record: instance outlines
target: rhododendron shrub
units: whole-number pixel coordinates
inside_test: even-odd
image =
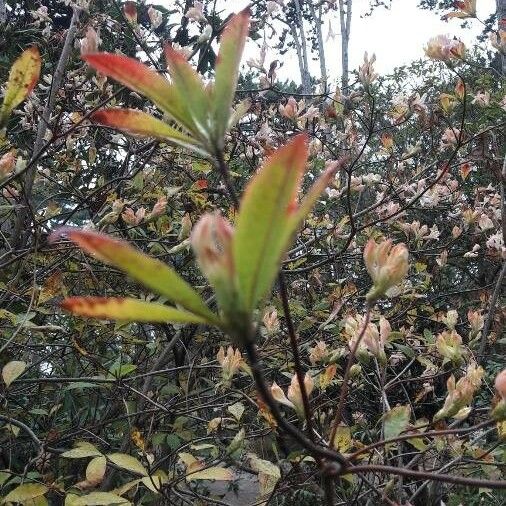
[[[505,198],[504,127],[506,104],[501,82],[504,32],[500,26],[474,45],[451,36],[453,22],[479,23],[476,1],[455,2],[444,14],[450,34],[428,33],[423,59],[381,76],[372,46],[344,88],[320,66],[321,79],[301,73],[302,84],[281,81],[280,54],[289,49],[282,26],[297,26],[291,33],[300,65],[311,51],[322,56],[321,28],[346,2],[256,2],[239,13],[219,2],[176,2],[169,7],[133,2],[79,2],[58,5],[8,6],[14,45],[6,49],[0,114],[1,320],[0,501],[6,504],[274,504],[467,504],[469,499],[497,505],[504,499],[504,440],[506,432],[506,363],[504,359]]]

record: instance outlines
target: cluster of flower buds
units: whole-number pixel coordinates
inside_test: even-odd
[[[453,6],[459,10],[442,15],[442,20],[447,20],[453,18],[457,18],[461,19],[470,18],[476,17],[476,0],[455,0]]]
[[[368,272],[373,282],[373,286],[368,293],[366,297],[367,301],[371,303],[386,294],[403,280],[407,273],[409,268],[408,257],[408,251],[405,245],[401,243],[394,246],[391,240],[385,240],[378,244],[374,239],[370,239],[367,243],[364,249],[364,261]]]
[[[500,398],[499,402],[492,411],[491,415],[494,419],[498,421],[502,421],[506,420],[506,369],[504,369],[496,376],[495,383],[495,388]]]
[[[300,419],[304,419],[304,406],[299,382],[297,376],[293,375],[286,396],[281,388],[274,382],[271,387],[271,392],[274,399],[278,402],[295,410]],[[308,396],[312,393],[314,386],[314,381],[310,374],[306,373],[304,380],[305,389]]]
[[[427,56],[432,59],[445,62],[449,62],[452,60],[462,59],[464,57],[466,49],[464,43],[455,39],[451,39],[445,35],[439,35],[430,39],[425,50]]]
[[[358,72],[359,79],[363,86],[367,88],[373,81],[377,79],[378,75],[374,70],[374,64],[376,60],[375,53],[369,59],[367,51],[364,55],[364,59],[363,63],[359,68],[359,74]]]
[[[469,338],[472,339],[478,338],[484,325],[484,317],[481,311],[474,311],[470,309],[467,314],[467,317],[470,325],[470,329]]]
[[[357,352],[357,358],[367,360],[369,353],[378,359],[382,364],[386,363],[385,346],[392,331],[389,321],[385,317],[380,317],[379,324],[379,330],[376,324],[369,322],[364,331],[365,318],[359,315],[352,317],[348,317],[345,321],[345,332],[348,338],[348,345],[350,349],[353,349],[358,338],[362,335]]]
[[[241,353],[239,349],[233,349],[232,346],[228,346],[226,353],[224,347],[220,347],[216,358],[221,367],[222,371],[222,381],[225,386],[229,386],[233,377],[238,371],[245,364]]]
[[[473,398],[475,393],[481,385],[482,378],[484,374],[483,368],[475,363],[470,363],[468,367],[465,375],[456,382],[453,374],[447,381],[448,393],[442,409],[438,411],[434,417],[435,421],[448,417],[452,417],[458,419],[463,419],[467,417],[470,411],[469,405]]]
[[[501,29],[497,32],[493,32],[489,34],[489,39],[492,46],[505,56],[506,54],[506,30]]]
[[[436,339],[436,347],[441,356],[455,364],[460,364],[464,355],[466,354],[466,350],[462,345],[462,337],[454,330],[441,332]]]

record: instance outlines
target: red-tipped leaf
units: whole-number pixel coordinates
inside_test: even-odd
[[[191,313],[157,303],[153,303],[131,298],[108,297],[71,297],[64,300],[61,304],[62,308],[76,315],[104,320],[110,320],[161,323],[173,322],[176,323],[191,323],[195,324],[206,323],[206,319]]]
[[[81,57],[92,67],[99,72],[114,79],[125,86],[143,95],[153,101],[153,103],[188,130],[192,131],[193,127],[192,123],[186,112],[184,103],[174,86],[165,78],[139,61],[122,55],[107,53],[90,53]]]
[[[219,324],[219,319],[205,304],[198,293],[171,268],[162,262],[147,255],[123,241],[117,240],[100,233],[75,228],[63,228],[55,231],[51,238],[52,241],[64,235],[87,253],[93,255],[103,262],[114,266],[126,273],[133,279],[147,287],[154,292],[163,296],[173,303],[178,304],[187,310],[206,319],[211,323]]]
[[[148,114],[138,110],[130,109],[113,108],[98,110],[90,116],[90,120],[101,125],[113,128],[135,135],[151,137],[167,141],[172,143],[198,152],[203,156],[205,153],[194,139],[174,128],[162,121]]]
[[[272,285],[283,255],[287,249],[294,230],[293,217],[297,211],[296,199],[308,155],[307,135],[302,134],[295,137],[287,144],[276,151],[263,165],[247,186],[240,208],[236,224],[233,246],[242,308],[250,312],[260,299],[264,297]]]

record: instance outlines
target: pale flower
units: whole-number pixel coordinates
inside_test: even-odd
[[[435,422],[436,421],[446,417],[453,417],[469,405],[473,399],[475,392],[480,388],[484,371],[482,367],[478,367],[473,361],[467,368],[466,375],[456,382],[453,374],[447,381],[447,385],[448,393],[442,409],[438,411],[434,417]]]
[[[460,10],[448,13],[442,16],[442,20],[447,20],[453,18],[458,18],[463,19],[476,17],[476,0],[456,0],[453,6]]]
[[[494,385],[496,390],[501,397],[502,399],[506,401],[506,369],[504,369],[497,375],[495,381]]]
[[[370,85],[379,75],[374,71],[374,64],[376,60],[375,54],[369,59],[367,51],[366,53],[365,51],[363,64],[359,68],[359,79],[362,84],[366,87]]]
[[[460,130],[455,128],[446,128],[443,133],[441,140],[441,148],[447,148],[456,145],[459,140],[460,136]]]
[[[486,91],[479,91],[475,94],[474,98],[471,103],[483,107],[488,106],[490,102],[490,92]]]
[[[266,311],[262,320],[268,335],[273,335],[280,330],[280,325],[277,310],[273,308]]]
[[[462,337],[454,330],[441,332],[436,338],[436,347],[439,353],[446,359],[456,363],[460,363],[465,352],[465,349],[462,345]]]
[[[406,275],[409,269],[408,256],[408,251],[406,247],[403,243],[393,246],[392,240],[385,240],[378,244],[374,239],[370,239],[367,243],[364,249],[364,259],[367,270],[373,281],[373,286],[366,297],[368,301],[372,302],[386,293],[389,289],[394,287],[400,283]]]
[[[458,313],[457,311],[452,309],[448,311],[445,315],[441,317],[441,321],[449,330],[453,330],[458,322]]]
[[[161,24],[163,20],[163,17],[161,12],[156,9],[152,6],[150,6],[147,11],[149,19],[150,19],[150,23],[153,29],[157,29]]]
[[[214,287],[219,301],[223,307],[228,307],[235,297],[235,284],[234,280],[235,268],[232,247],[233,228],[227,220],[217,212],[204,214],[193,228],[190,238],[190,242],[195,254],[200,269]]]
[[[304,419],[304,406],[300,386],[297,375],[292,376],[291,382],[288,388],[287,395],[285,395],[282,389],[274,382],[271,387],[271,392],[273,397],[276,401],[289,407],[295,410],[300,419]],[[306,372],[304,379],[304,384],[307,396],[309,397],[314,388],[314,381],[310,374]]]
[[[448,62],[453,59],[462,59],[465,53],[465,45],[460,41],[452,39],[445,35],[439,35],[430,39],[426,48],[425,47],[425,52],[428,57],[432,59]]]
[[[320,362],[324,362],[329,356],[329,352],[326,343],[323,341],[318,341],[314,347],[310,348],[309,353],[309,360],[312,365],[314,365]]]
[[[203,13],[203,3],[199,1],[195,1],[193,7],[189,8],[187,12],[185,13],[185,17],[193,21],[199,22],[203,21],[207,21]]]
[[[503,54],[506,54],[506,30],[499,29],[499,32],[491,32],[489,35],[489,39],[493,47]]]
[[[101,40],[98,34],[93,27],[88,27],[84,38],[80,39],[80,49],[81,55],[85,55],[89,53],[93,53],[98,51],[99,45],[101,44]]]
[[[139,225],[142,220],[144,219],[146,212],[144,207],[139,208],[135,213],[132,208],[128,207],[121,214],[121,215],[125,223],[131,226],[135,226]]]
[[[13,170],[16,164],[16,150],[11,150],[6,153],[0,157],[0,178],[8,176]]]
[[[222,378],[225,383],[229,385],[230,381],[243,364],[243,359],[241,353],[238,349],[233,349],[231,345],[227,349],[226,354],[223,347],[220,347],[216,358],[222,369]]]
[[[482,329],[484,325],[484,317],[480,311],[474,311],[470,309],[467,314],[468,320],[470,324],[471,332],[471,338],[476,337]]]
[[[298,115],[300,111],[299,107],[295,98],[291,96],[288,99],[285,105],[280,104],[278,108],[280,114],[285,117],[289,119],[295,119]]]
[[[159,197],[157,201],[154,205],[151,211],[148,216],[149,220],[150,219],[156,218],[165,214],[167,206],[167,197],[165,196],[161,196],[163,197]]]

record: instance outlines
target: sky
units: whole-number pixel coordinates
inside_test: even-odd
[[[417,8],[418,0],[392,0],[392,9],[377,8],[369,18],[361,16],[368,11],[369,0],[354,0],[353,5],[350,44],[350,70],[358,68],[362,61],[365,51],[376,54],[375,70],[381,74],[390,72],[397,66],[408,63],[424,56],[423,48],[431,37],[441,34],[456,36],[469,46],[484,27],[477,19],[470,20],[471,27],[467,29],[460,29],[461,21],[453,18],[447,22],[441,20],[439,14]],[[334,40],[328,39],[326,43],[326,56],[330,80],[336,82],[339,77],[340,61],[340,43],[338,14],[336,11],[331,19],[332,29],[336,36]],[[300,83],[300,75],[298,69],[295,51],[292,50],[282,57],[283,66],[278,71],[278,79],[290,79]],[[495,10],[495,0],[477,0],[477,17],[483,20],[489,17]],[[224,0],[225,11],[239,11],[249,3],[247,0]],[[258,45],[251,43],[246,47],[244,61],[258,54]],[[319,77],[318,62],[311,62],[314,75]],[[329,28],[327,20],[323,30],[324,39],[327,39]],[[271,63],[268,55],[267,64]],[[170,0],[164,1],[170,4]]]

